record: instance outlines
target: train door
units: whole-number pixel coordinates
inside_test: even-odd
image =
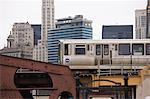
[[[97,64],[101,65],[108,64],[109,64],[109,59],[110,57],[109,52],[110,54],[109,49],[109,45],[107,44],[96,44],[96,51],[95,55],[96,53]]]
[[[102,51],[103,49],[102,44],[96,44],[95,46],[95,50],[96,54],[95,52],[96,58],[96,65],[101,65],[102,63]]]
[[[109,53],[110,55],[109,49],[109,45],[107,44],[103,44],[102,47],[102,64],[107,65],[105,64],[109,64],[109,60],[110,56]]]

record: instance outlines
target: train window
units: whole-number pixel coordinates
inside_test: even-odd
[[[65,44],[64,47],[64,55],[68,55],[69,54],[68,49],[68,44]]]
[[[102,45],[98,44],[96,46],[96,55],[101,55],[101,46]]]
[[[85,45],[76,45],[76,47],[85,47]]]
[[[133,44],[132,47],[132,54],[135,55],[144,55],[144,44]]]
[[[75,52],[76,55],[85,55],[85,50],[86,52],[85,48],[86,50],[85,45],[76,45]]]
[[[117,52],[117,47],[118,47],[116,43],[115,45],[115,49]]]
[[[150,55],[150,43],[148,44],[146,44],[146,55]]]
[[[130,44],[119,44],[119,55],[130,55]]]
[[[87,46],[87,51],[89,51],[90,47],[89,48],[89,43]]]
[[[104,45],[104,55],[109,55],[109,45]]]

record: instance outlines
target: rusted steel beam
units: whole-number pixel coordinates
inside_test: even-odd
[[[0,88],[4,90],[2,90],[0,90],[1,99],[23,99],[23,98],[19,91],[21,90],[25,90],[29,89],[30,91],[30,87],[26,89],[18,89],[15,84],[14,82],[15,78],[14,75],[15,75],[17,70],[21,68],[23,69],[27,69],[35,71],[43,72],[44,73],[48,73],[52,81],[53,85],[53,87],[49,89],[49,87],[47,87],[47,90],[52,90],[51,94],[49,97],[49,99],[57,99],[60,94],[65,91],[70,92],[74,97],[74,99],[76,99],[75,82],[74,76],[73,75],[71,71],[68,66],[60,65],[53,64],[49,63],[40,62],[27,59],[23,59],[14,57],[0,55],[0,70],[1,80],[1,84]],[[32,88],[35,89],[37,88]],[[39,89],[38,87],[37,89]],[[7,89],[5,90],[3,89]]]
[[[17,68],[29,69],[34,70],[40,71],[54,73],[52,74],[57,74],[70,75],[71,72],[69,69],[69,67],[64,65],[58,65],[44,62],[36,61],[33,60],[20,58],[8,56],[0,55],[0,60],[1,58],[0,64],[5,66],[9,66]],[[69,70],[70,72],[65,72],[63,71],[68,71]]]
[[[20,66],[16,66],[15,65],[13,66],[13,65],[5,65],[5,64],[1,64],[1,62],[0,63],[1,66],[12,67],[12,68],[20,68]],[[50,71],[46,73],[55,74],[55,75],[62,75],[62,73],[59,73],[59,72],[58,73],[55,73]],[[24,68],[21,69],[29,69],[24,67]],[[40,70],[36,70],[35,68],[34,70],[36,70],[36,71],[40,71]],[[32,69],[33,70],[33,69]]]
[[[11,89],[13,88],[9,89],[11,88],[4,88],[6,89],[1,89],[1,91],[6,91],[10,90],[8,91],[21,90],[59,90],[56,88],[17,88]]]

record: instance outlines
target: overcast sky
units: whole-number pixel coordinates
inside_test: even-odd
[[[147,0],[55,0],[55,19],[62,18],[70,16],[79,15],[84,15],[84,17],[93,21],[93,38],[96,39],[100,39],[101,37],[102,25],[134,25],[135,23],[135,10],[138,9],[145,9],[146,7]],[[7,43],[7,38],[12,28],[13,23],[18,22],[27,22],[27,21],[31,24],[40,24],[41,22],[41,5],[42,1],[40,0],[0,0],[0,48],[3,48]]]

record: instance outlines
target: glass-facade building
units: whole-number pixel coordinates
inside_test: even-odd
[[[133,39],[133,25],[104,25],[102,28],[102,39]]]
[[[38,44],[38,40],[42,39],[41,38],[41,24],[31,24],[32,29],[33,27],[34,35],[34,45],[37,45]]]
[[[59,61],[59,40],[62,39],[92,39],[92,25],[91,27],[92,21],[85,19],[84,19],[82,15],[78,15],[73,18],[69,17],[68,18],[58,19],[56,23],[54,24],[56,24],[56,28],[54,29],[49,30],[48,33],[48,62],[50,62],[54,64],[58,64],[59,63],[58,59]]]

